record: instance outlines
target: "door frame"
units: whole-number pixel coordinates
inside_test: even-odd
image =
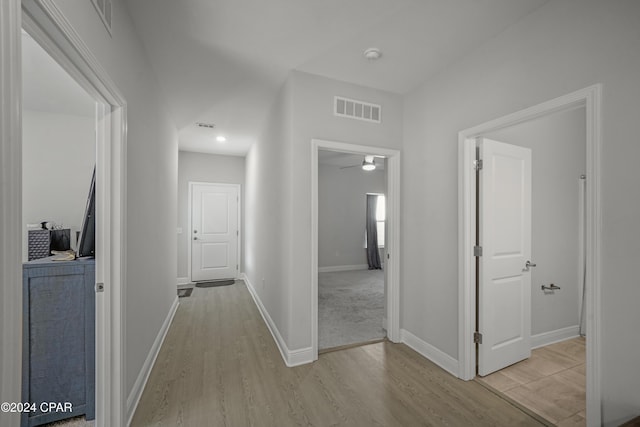
[[[387,202],[386,221],[387,239],[385,243],[385,252],[387,256],[385,263],[385,269],[387,277],[387,338],[393,342],[400,342],[400,270],[400,178],[400,150],[337,142],[312,138],[311,145],[311,294],[311,328],[312,360],[318,360],[318,151],[321,149],[351,154],[372,155],[383,156],[387,158]]]
[[[238,223],[238,233],[237,256],[237,260],[239,267],[236,271],[237,271],[235,279],[240,277],[241,256],[242,236],[242,226],[241,217],[242,207],[241,184],[217,183],[210,182],[188,181],[188,190],[187,225],[188,229],[187,234],[187,265],[188,269],[187,274],[189,283],[193,283],[192,278],[192,242],[191,238],[192,222],[193,187],[195,185],[221,186],[232,187],[236,187],[238,192]]]
[[[0,225],[4,243],[0,247],[2,318],[0,337],[2,344],[1,366],[2,382],[2,400],[19,402],[21,397],[22,337],[22,291],[15,283],[22,283],[22,200],[21,62],[21,32],[23,27],[97,102],[96,115],[96,211],[96,282],[104,283],[104,293],[96,293],[96,423],[98,427],[125,424],[126,409],[124,385],[125,364],[124,351],[126,267],[126,168],[127,112],[126,101],[116,86],[53,0],[3,0],[0,4],[0,79],[2,98],[0,116],[2,139],[0,143],[3,185],[0,189]],[[14,425],[19,423],[19,414],[0,413],[0,424]]]
[[[537,105],[464,130],[458,133],[459,157],[458,189],[459,201],[459,269],[458,339],[459,355],[458,377],[467,381],[475,377],[476,350],[473,341],[476,313],[475,302],[476,298],[475,285],[476,275],[473,249],[475,234],[476,179],[474,167],[475,153],[475,138],[484,134],[555,113],[585,106],[586,114],[586,151],[587,197],[586,219],[587,233],[586,243],[587,263],[586,300],[587,337],[586,342],[587,409],[587,425],[600,425],[601,415],[601,361],[600,356],[601,322],[600,310],[601,302],[601,172],[601,112],[602,84],[597,84]]]

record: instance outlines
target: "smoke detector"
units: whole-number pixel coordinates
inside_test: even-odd
[[[366,59],[369,60],[375,60],[379,59],[382,55],[381,51],[377,48],[369,48],[365,50],[363,54]]]

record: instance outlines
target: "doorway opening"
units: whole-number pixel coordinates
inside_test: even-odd
[[[525,151],[530,155],[530,189],[527,213],[530,230],[523,234],[510,228],[517,222],[509,220],[512,213],[523,212],[518,207],[508,208],[519,198],[508,190],[518,178],[507,178],[500,169],[506,167],[507,161],[494,151],[483,158],[483,166],[477,173],[478,196],[476,209],[482,237],[478,243],[483,249],[476,274],[480,285],[476,294],[479,321],[475,329],[483,334],[483,340],[477,351],[479,380],[555,424],[563,424],[570,421],[578,425],[585,424],[585,341],[580,335],[582,304],[581,295],[584,282],[584,252],[582,248],[584,187],[586,160],[585,127],[585,107],[558,112],[490,133],[477,139],[480,152],[487,152],[490,144],[509,148],[510,152]],[[514,264],[516,272],[503,272],[501,263],[511,262],[521,251],[524,257]],[[512,292],[522,288],[525,298],[510,302]],[[509,243],[527,246],[527,250],[504,250]],[[510,350],[510,346],[523,346],[520,352]],[[506,321],[510,309],[517,315]],[[498,212],[492,212],[491,205],[500,206]],[[531,236],[530,240],[520,236]]]
[[[600,239],[599,218],[600,86],[596,85],[485,124],[460,132],[460,310],[459,315],[460,377],[467,380],[486,375],[484,383],[513,397],[554,382],[553,373],[570,377],[568,389],[556,388],[554,392],[573,395],[574,404],[550,412],[538,411],[541,416],[556,422],[572,416],[598,423],[600,419],[599,352],[599,255]],[[527,170],[526,150],[531,159]],[[514,317],[510,321],[502,318],[510,314]],[[536,412],[535,404],[525,405]],[[582,380],[582,391],[575,387]],[[527,183],[527,173],[533,184]],[[584,397],[586,385],[586,412]]]
[[[397,150],[320,140],[312,140],[311,178],[312,184],[312,248],[311,271],[312,348],[313,360],[317,360],[320,340],[319,331],[319,297],[324,301],[322,315],[325,319],[331,316],[330,310],[344,304],[331,304],[339,293],[360,293],[370,298],[371,310],[362,311],[360,317],[350,319],[348,312],[333,324],[324,323],[322,347],[331,347],[343,348],[355,342],[383,339],[385,334],[391,342],[399,342],[399,327],[399,192],[400,154]],[[346,218],[349,206],[353,206],[353,212],[349,212],[348,216],[352,216],[356,225],[340,232],[336,222]],[[380,194],[384,194],[384,219],[375,218]],[[333,246],[327,238],[332,233],[340,233],[340,240],[344,239],[344,245]],[[370,204],[370,231],[365,238],[367,198]],[[382,229],[384,248],[380,248],[380,241],[370,240]],[[339,187],[341,193],[354,186],[350,195],[329,191]],[[353,327],[347,333],[342,327],[349,321]],[[344,198],[342,202],[330,202],[331,196]],[[367,325],[366,330],[357,331],[358,319],[362,321],[359,326]],[[338,175],[345,175],[345,180],[338,182]],[[372,177],[378,178],[376,182],[366,181]],[[371,265],[368,255],[374,258]]]
[[[385,195],[386,179],[385,158],[367,155],[351,154],[319,149],[318,156],[318,346],[320,353],[383,340],[386,336],[385,296],[386,292],[384,266],[385,250],[386,200]]]
[[[95,319],[96,281],[95,246],[95,226],[96,102],[76,82],[24,29],[22,35],[22,62],[23,92],[22,115],[22,244],[24,308],[23,315],[23,402],[38,400],[69,402],[71,409],[63,412],[31,411],[22,414],[23,422],[32,425],[79,417],[89,421],[95,419],[95,387],[95,371],[96,323]]]

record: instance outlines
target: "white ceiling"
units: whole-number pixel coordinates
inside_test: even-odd
[[[294,69],[401,94],[406,93],[462,56],[476,48],[549,0],[268,0],[128,0],[130,10],[178,130],[181,150],[243,155],[258,136],[269,108],[289,71]],[[363,58],[362,52],[369,47],[379,47],[384,55],[374,63]],[[193,126],[197,121],[214,123],[217,129],[204,131]],[[225,144],[216,143],[213,137],[222,133],[229,139]]]
[[[73,78],[38,45],[28,34],[23,31],[22,36],[22,59],[23,67],[22,71],[23,85],[23,109],[60,114],[66,114],[93,117],[95,113],[95,102]]]

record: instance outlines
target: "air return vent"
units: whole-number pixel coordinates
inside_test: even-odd
[[[195,124],[199,127],[203,128],[214,129],[215,127],[215,125],[211,123],[208,123],[198,122]]]
[[[349,118],[367,121],[377,123],[381,123],[381,106],[379,105],[351,99],[337,96],[334,97],[334,115]]]
[[[97,11],[106,28],[110,35],[112,34],[112,0],[91,0]]]

